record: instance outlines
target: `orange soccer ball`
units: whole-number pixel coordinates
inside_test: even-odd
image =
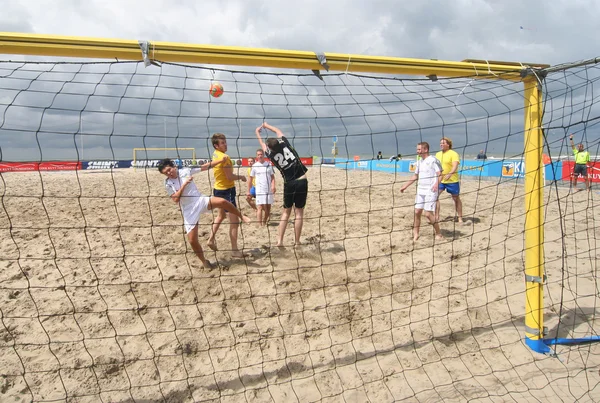
[[[224,90],[222,85],[218,82],[213,82],[210,87],[209,92],[211,96],[215,97],[219,97],[223,94]]]

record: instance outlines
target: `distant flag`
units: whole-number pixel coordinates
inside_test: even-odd
[[[542,161],[544,165],[547,165],[551,163],[551,159],[547,154],[543,153],[542,156]]]

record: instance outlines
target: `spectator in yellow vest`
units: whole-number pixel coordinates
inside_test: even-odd
[[[574,189],[576,189],[579,175],[583,176],[586,186],[587,190],[591,191],[590,179],[588,176],[587,171],[588,165],[590,161],[590,155],[588,151],[584,151],[584,146],[581,142],[576,148],[573,138],[573,133],[570,136],[570,141],[574,155],[575,159],[575,165],[574,170],[572,176],[572,185]]]

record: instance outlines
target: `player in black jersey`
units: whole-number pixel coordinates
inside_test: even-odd
[[[296,151],[283,134],[281,130],[265,122],[260,126],[256,128],[256,135],[258,140],[267,157],[271,160],[274,166],[279,170],[283,177],[284,181],[284,196],[283,211],[278,229],[278,239],[277,246],[283,246],[283,240],[289,217],[291,213],[292,207],[294,207],[295,218],[294,222],[295,244],[300,244],[300,237],[302,232],[304,208],[306,204],[308,189],[308,183],[306,175],[307,169],[302,162]],[[265,143],[262,138],[260,133],[263,128],[275,132],[278,138],[267,138]]]

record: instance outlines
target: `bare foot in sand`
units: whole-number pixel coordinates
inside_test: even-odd
[[[230,255],[234,258],[241,258],[248,257],[249,255],[242,252],[238,250],[234,250],[236,251],[232,251],[232,255]]]
[[[247,224],[251,223],[252,219],[247,216],[243,215],[245,216],[242,216],[242,221]]]
[[[218,250],[217,246],[215,241],[211,242],[212,241],[208,241],[207,244],[207,245],[211,250],[216,251]]]
[[[203,262],[203,267],[206,269],[213,269],[217,267],[216,264],[217,263],[211,263],[210,261],[206,260],[207,261]]]

